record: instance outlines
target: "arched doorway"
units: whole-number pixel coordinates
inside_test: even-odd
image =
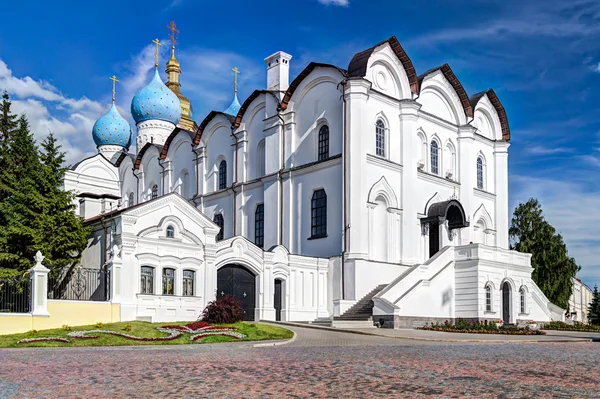
[[[283,281],[280,279],[275,279],[274,282],[274,305],[276,316],[276,321],[281,321],[281,313],[283,300],[282,296],[282,285]]]
[[[504,282],[502,285],[502,318],[505,324],[511,323],[510,305],[511,301],[511,291],[510,286],[508,282]]]
[[[256,279],[255,275],[243,266],[231,264],[221,267],[217,272],[217,297],[222,297],[226,295],[231,295],[241,302],[245,313],[244,318],[245,321],[254,321],[254,317],[256,294]]]
[[[440,226],[446,222],[449,232],[455,229],[459,229],[470,226],[467,220],[465,212],[460,202],[455,199],[446,201],[431,204],[427,213],[427,217],[420,220],[422,225],[426,227],[429,234],[429,257],[433,256],[439,251],[441,247]]]

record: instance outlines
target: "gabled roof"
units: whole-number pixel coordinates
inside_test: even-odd
[[[474,111],[479,101],[486,93],[490,101],[496,110],[498,114],[501,126],[502,134],[502,140],[510,141],[510,130],[505,110],[499,99],[493,89],[489,89],[482,92],[473,95],[470,99],[470,103],[473,110]]]
[[[250,105],[259,95],[264,94],[271,94],[279,104],[279,101],[272,90],[255,90],[244,102],[241,107],[236,117],[232,126],[235,129],[239,127],[245,113]]]
[[[140,164],[143,157],[145,153],[149,148],[154,147],[158,149],[159,154],[161,153],[163,145],[160,145],[148,142],[144,146],[139,152],[136,158],[134,165],[134,170],[140,169],[139,168]]]
[[[180,128],[176,127],[173,131],[168,137],[165,142],[160,153],[160,159],[162,160],[166,159],[167,154],[169,150],[171,144],[173,140],[180,132],[184,132],[188,134],[192,140],[193,141],[196,135],[196,134],[185,129]]]
[[[290,100],[293,95],[295,91],[302,82],[315,68],[319,67],[328,68],[332,68],[340,72],[343,76],[347,77],[347,71],[331,64],[311,62],[292,82],[289,87],[284,96],[280,106],[280,110],[286,110]]]
[[[210,121],[219,115],[223,115],[233,124],[235,117],[231,115],[227,114],[223,112],[212,110],[205,118],[201,123],[198,128],[194,137],[193,138],[193,145],[195,146],[199,144],[201,140],[203,132],[206,127]]]
[[[136,156],[127,152],[122,152],[119,157],[114,163],[115,168],[116,167],[120,167],[120,166],[124,160],[128,157],[133,161],[131,162],[135,162],[136,158]]]
[[[356,54],[355,54],[349,64],[347,73],[349,77],[364,77],[367,71],[368,61],[370,57],[376,48],[387,43],[388,43],[402,64],[406,72],[412,94],[418,94],[419,90],[419,84],[414,66],[406,53],[395,36],[393,36],[370,48]]]
[[[421,84],[425,77],[439,70],[443,73],[444,76],[452,86],[458,95],[462,105],[465,115],[470,118],[473,118],[473,109],[469,100],[469,98],[464,88],[450,67],[447,63],[446,63],[441,66],[431,69],[422,74],[418,77],[419,87],[419,94],[421,90]]]

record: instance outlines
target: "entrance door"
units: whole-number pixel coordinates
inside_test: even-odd
[[[254,321],[255,299],[255,286],[256,284],[254,275],[244,267],[237,265],[228,265],[221,268],[217,271],[217,296],[222,297],[226,295],[231,295],[241,302],[244,310],[244,321]]]
[[[276,313],[276,321],[281,321],[282,298],[282,280],[276,279],[275,278],[274,284],[275,282],[274,299],[274,306]]]
[[[439,242],[439,222],[431,222],[429,225],[429,258],[433,257],[439,250],[440,243]]]
[[[502,286],[502,316],[504,323],[510,323],[510,287],[509,285],[506,281]]]

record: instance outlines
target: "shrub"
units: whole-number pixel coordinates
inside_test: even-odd
[[[197,321],[188,324],[185,326],[193,330],[197,330],[201,328],[204,328],[210,326],[210,324],[204,321]]]
[[[29,333],[27,334],[31,335],[35,335],[37,334],[37,330],[34,329],[27,332]]]
[[[200,319],[202,321],[213,324],[228,324],[237,322],[243,320],[244,312],[241,305],[241,301],[237,300],[232,296],[226,295],[208,303],[207,307],[204,310]]]
[[[62,329],[66,331],[68,331],[72,330],[72,327],[66,324],[62,326]]]
[[[132,329],[132,328],[131,324],[127,324],[123,326],[122,330],[125,331],[131,331]]]
[[[95,325],[96,328],[101,329],[103,327],[103,323],[101,322],[97,322]]]
[[[583,324],[585,323],[575,321],[572,325],[561,321],[553,321],[544,324],[543,329],[548,330],[564,330],[571,331],[594,332],[600,332],[600,326],[596,326],[589,324]]]

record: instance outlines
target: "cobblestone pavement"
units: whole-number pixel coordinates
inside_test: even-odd
[[[292,344],[274,347],[256,348],[247,343],[231,344],[104,348],[32,348],[0,350],[0,398],[279,398],[600,398],[600,343],[443,343],[358,335],[293,327],[299,336]]]

